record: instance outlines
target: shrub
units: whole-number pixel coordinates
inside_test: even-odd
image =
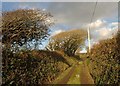
[[[120,36],[118,37],[118,36],[111,39],[104,40],[99,42],[99,44],[94,45],[92,49],[91,50],[90,62],[89,67],[91,74],[94,80],[95,84],[99,85],[102,84],[117,84],[119,82],[118,75],[119,68],[118,67],[118,63],[120,55],[120,48],[118,48],[118,45],[120,45],[116,43],[118,43],[116,40],[117,37],[120,38]]]
[[[44,84],[49,83],[57,77],[59,73],[60,73],[65,70],[68,66],[68,64],[64,58],[59,54],[55,52],[44,51],[40,50],[42,51],[31,50],[33,51],[21,51],[18,53],[14,54],[11,52],[7,52],[7,55],[6,53],[5,55],[6,51],[3,50],[3,67],[2,71],[3,69],[2,75],[3,81],[3,85],[8,85],[12,84],[21,85],[29,85],[27,84],[33,85]],[[61,70],[61,66],[63,67]]]

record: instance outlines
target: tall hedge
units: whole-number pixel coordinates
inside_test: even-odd
[[[89,67],[91,74],[94,80],[95,84],[99,85],[102,84],[118,84],[119,80],[118,71],[119,73],[119,67],[118,67],[120,55],[120,37],[118,32],[118,35],[113,38],[105,40],[99,42],[99,44],[94,45],[92,49],[91,50],[90,62]]]
[[[65,70],[68,66],[69,65],[62,55],[59,54],[55,52],[43,51],[22,51],[16,54],[14,54],[11,52],[7,52],[7,54],[6,55],[4,49],[3,51],[3,66],[2,71],[3,85],[11,85],[9,84],[14,85],[14,84],[17,85],[22,85],[20,86],[25,85],[23,86],[28,85],[33,85],[44,84],[49,83],[56,78],[58,74]]]

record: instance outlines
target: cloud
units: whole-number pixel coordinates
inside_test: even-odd
[[[114,33],[115,35],[115,30],[116,32],[118,31],[113,29],[113,31],[111,28],[102,28],[98,30],[96,30],[97,35],[98,34],[97,38],[99,38],[96,40],[100,40],[107,39],[113,37]]]
[[[23,9],[30,8],[32,7],[28,7],[30,6],[26,4],[24,5],[25,4],[21,4],[17,7]]]
[[[85,25],[89,23],[90,22],[93,11],[95,4],[94,2],[71,2],[73,3],[69,2],[68,3],[62,2],[53,2],[52,4],[51,2],[48,8],[48,9],[54,16],[58,21],[57,23],[62,23],[70,25],[68,26],[81,27],[83,25]],[[97,6],[94,18],[93,17],[93,22],[97,20],[98,19],[102,19],[107,18],[112,20],[112,18],[113,20],[115,16],[118,16],[118,13],[117,2],[115,3],[116,2],[109,3],[111,2],[99,2],[97,5]]]
[[[92,22],[92,23],[87,25],[87,27],[90,27],[90,29],[94,29],[103,27],[107,25],[107,22],[104,20],[99,19],[94,22]]]
[[[117,23],[119,22],[112,22],[114,23],[110,23],[112,24],[110,25],[113,29],[117,29],[119,24]]]
[[[64,30],[60,29],[58,30],[57,30],[53,32],[52,32],[51,36],[53,36],[62,32],[64,32]]]
[[[77,25],[81,25],[85,23],[89,23],[90,22],[94,7],[95,7],[95,2],[17,2],[19,7],[24,8],[37,8],[42,9],[46,8],[46,10],[51,12],[51,15],[52,13],[57,20],[58,18],[58,22],[61,23],[68,23],[70,26],[70,24]],[[93,21],[96,21],[97,19],[106,18],[106,17],[109,18],[111,17],[111,20],[113,15],[115,16],[113,17],[118,16],[118,3],[116,2],[98,2],[97,5],[95,15],[93,19]],[[18,8],[17,5],[16,8]],[[14,3],[13,4],[14,6]]]
[[[106,36],[110,33],[111,29],[104,28],[100,28],[102,29],[96,30],[99,34],[101,37],[105,37]]]
[[[98,20],[92,23],[92,28],[90,29],[91,37],[91,46],[96,43],[97,43],[101,40],[112,38],[117,32],[118,30],[118,23],[117,22],[113,22],[109,23],[107,21],[103,20]],[[85,44],[88,45],[88,43]]]
[[[98,32],[99,38],[101,39],[105,39],[113,37],[117,32],[118,30],[118,24],[113,22],[113,23],[108,24],[108,25],[98,29],[98,30],[95,31]]]
[[[38,2],[40,3],[36,2],[29,3],[31,2],[27,2],[25,3],[18,3],[18,5],[15,5],[15,3],[12,4],[16,6],[13,8],[34,8],[45,9],[51,13],[57,22],[55,22],[56,26],[55,24],[56,27],[52,28],[52,35],[55,35],[66,30],[74,28],[79,28],[83,27],[88,28],[88,26],[90,22],[93,11],[95,4],[95,2]],[[98,42],[99,40],[106,39],[110,37],[112,37],[113,34],[116,33],[117,29],[118,29],[118,25],[116,21],[118,21],[118,3],[116,2],[98,2],[97,4],[96,11],[94,16],[93,21],[91,25],[91,29],[90,32],[92,36],[91,37],[92,41],[91,41],[93,44]],[[12,8],[7,4],[6,7]]]
[[[92,16],[95,5],[95,2],[15,2],[17,3],[13,3],[12,7],[14,5],[16,6],[12,9],[24,8],[23,9],[29,8],[27,9],[33,8],[42,9],[46,9],[46,11],[49,11],[57,21],[55,22],[58,24],[63,24],[68,26],[72,28],[72,27],[76,28],[80,28],[80,27],[90,23],[91,17]],[[116,2],[98,2],[97,4],[96,11],[94,16],[93,21],[94,22],[99,19],[107,19],[111,21],[116,20],[117,22],[118,16],[118,3]],[[6,8],[8,5],[9,4],[6,4]]]

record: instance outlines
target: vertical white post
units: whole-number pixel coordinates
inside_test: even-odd
[[[90,28],[88,28],[88,41],[89,53],[90,53],[91,46],[90,39]]]
[[[97,0],[95,5],[91,19],[90,26],[88,28],[88,38],[89,50],[89,54],[91,52],[90,49],[91,49],[90,36],[90,29],[92,21],[94,17],[95,12],[97,4],[97,1],[99,0]]]

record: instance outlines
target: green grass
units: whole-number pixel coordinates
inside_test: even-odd
[[[80,65],[76,65],[76,68],[74,72],[71,76],[71,77],[68,82],[67,84],[80,84]]]
[[[81,61],[80,60],[79,65],[84,63]]]
[[[86,64],[89,65],[90,61],[90,59],[88,57],[86,60]]]
[[[72,63],[72,66],[70,67],[58,76],[51,84],[56,84],[68,74],[73,66],[77,63],[76,59],[75,59],[72,57],[67,58],[66,56],[67,62],[68,60],[71,65]],[[78,79],[75,75],[73,82],[71,81],[70,80],[71,83],[80,84],[77,82],[80,82],[79,77]],[[79,74],[79,73],[80,69],[79,71],[80,67],[78,70],[78,67],[77,67],[74,72],[75,74]],[[79,64],[82,64],[82,62],[79,62]],[[76,66],[77,66],[77,65],[76,64]],[[69,84],[69,83],[68,82],[68,84]]]
[[[66,57],[68,56],[64,57],[68,62],[68,63],[72,65],[76,64],[77,60],[73,57]]]
[[[83,64],[83,62],[81,61],[76,60],[76,58],[72,57],[64,57],[71,65],[71,67],[70,67],[58,76],[51,84],[56,84],[66,76],[70,71],[73,66],[76,65],[75,67],[76,67],[73,73],[66,84],[80,84],[80,74],[81,64]],[[75,63],[79,62],[78,63],[78,64]],[[84,57],[83,56],[83,58],[84,58]]]
[[[59,75],[51,84],[56,84],[68,74],[72,67],[69,68]]]
[[[87,54],[79,54],[80,58],[86,58]]]

